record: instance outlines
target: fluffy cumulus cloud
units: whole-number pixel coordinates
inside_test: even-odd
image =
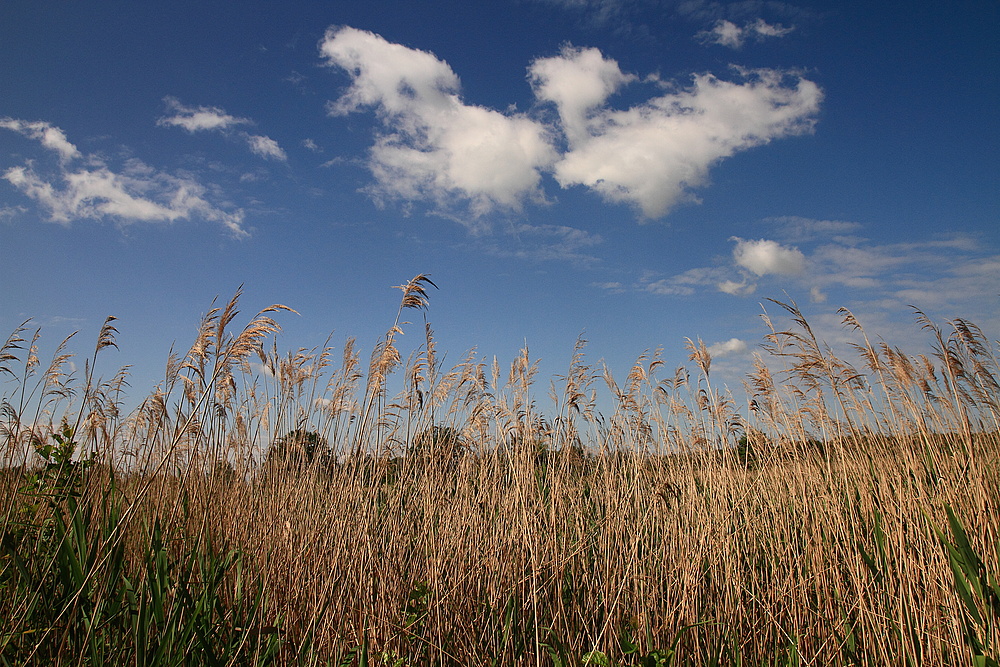
[[[780,24],[770,24],[759,18],[740,26],[728,20],[722,19],[717,21],[711,29],[700,32],[696,37],[704,43],[720,45],[736,49],[741,49],[748,40],[760,41],[767,38],[780,37],[786,35],[794,29]]]
[[[748,347],[746,342],[737,338],[731,338],[731,339],[708,346],[708,351],[713,358],[717,358],[732,355],[739,354],[747,351]]]
[[[817,284],[822,282],[823,266],[817,261],[818,251],[808,258],[799,248],[768,239],[750,240],[732,237],[731,241],[735,242],[730,262],[721,262],[714,266],[693,268],[671,276],[666,276],[648,271],[641,275],[634,285],[634,289],[660,295],[689,296],[714,290],[736,296],[747,296],[757,292],[759,280],[766,276],[780,276],[795,284]],[[818,290],[812,295],[822,297]]]
[[[733,236],[736,245],[733,251],[733,257],[735,264],[748,270],[756,276],[775,275],[801,275],[805,269],[805,256],[798,248],[784,246],[772,240],[745,240]]]
[[[541,172],[557,158],[546,127],[522,114],[504,113],[462,102],[458,77],[447,64],[429,53],[391,43],[372,33],[347,27],[328,30],[320,48],[329,65],[345,70],[353,81],[346,92],[328,107],[331,114],[340,115],[369,108],[376,110],[384,125],[370,153],[368,165],[377,182],[371,192],[382,199],[428,200],[446,209],[464,202],[476,216],[498,208],[518,209],[526,199],[541,200]]]
[[[607,201],[633,204],[650,219],[664,215],[679,202],[690,197],[690,189],[706,184],[711,165],[742,150],[765,144],[776,138],[811,131],[823,95],[816,84],[801,77],[774,70],[737,71],[739,81],[725,81],[708,74],[696,75],[690,88],[672,91],[631,108],[620,111],[607,106],[607,96],[598,99],[596,91],[612,92],[614,83],[625,82],[624,75],[614,76],[617,64],[606,60],[602,69],[590,62],[595,52],[567,48],[557,57],[537,60],[530,69],[538,98],[556,104],[566,129],[569,149],[555,166],[554,175],[561,186],[583,185],[597,192]],[[568,73],[585,82],[594,94],[580,97],[567,92],[552,73]]]
[[[571,146],[583,144],[591,137],[590,116],[594,109],[603,105],[607,99],[623,85],[635,80],[635,76],[622,73],[616,60],[606,59],[597,48],[577,48],[565,46],[558,57],[537,59],[529,68],[529,76],[537,99],[554,103],[558,110],[563,130]]]
[[[164,100],[170,114],[158,119],[157,124],[164,127],[179,127],[191,133],[203,131],[213,131],[220,132],[227,136],[234,137],[247,144],[252,153],[266,159],[273,159],[287,162],[287,155],[276,141],[267,136],[250,134],[244,131],[236,132],[232,128],[242,125],[254,125],[251,119],[232,116],[220,108],[204,106],[192,107],[184,105],[176,98],[167,96]]]
[[[197,217],[222,224],[236,236],[244,236],[242,211],[227,211],[209,202],[205,187],[190,177],[173,175],[158,171],[137,160],[129,160],[120,171],[114,171],[97,156],[81,154],[60,129],[43,122],[27,122],[8,118],[0,120],[0,127],[13,130],[38,141],[58,156],[58,167],[41,174],[33,161],[6,170],[1,177],[47,210],[51,220],[66,224],[78,219],[113,219],[122,224],[137,222],[169,222]]]
[[[796,74],[774,70],[736,70],[732,82],[707,74],[695,75],[687,88],[660,86],[655,96],[629,109],[614,109],[608,100],[624,86],[640,80],[596,49],[565,46],[557,56],[536,59],[527,72],[537,100],[556,107],[559,125],[549,126],[524,114],[503,113],[463,102],[458,77],[449,65],[432,54],[389,42],[376,34],[350,28],[328,30],[320,48],[328,63],[347,72],[352,84],[328,109],[334,116],[372,108],[383,124],[370,153],[368,166],[377,181],[371,191],[380,199],[423,200],[446,205],[461,200],[477,215],[499,208],[517,208],[526,200],[542,200],[541,179],[550,172],[561,187],[586,186],[608,202],[632,204],[650,219],[664,215],[681,200],[692,199],[691,190],[706,183],[711,165],[735,153],[782,137],[811,131],[823,95],[817,85]]]

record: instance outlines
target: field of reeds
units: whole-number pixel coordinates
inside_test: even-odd
[[[188,353],[169,357],[163,382],[134,411],[123,411],[127,373],[98,378],[101,349],[116,345],[114,321],[108,318],[81,376],[72,384],[64,345],[47,366],[37,359],[38,332],[28,324],[14,331],[0,350],[4,468],[0,472],[0,664],[7,665],[778,665],[998,665],[1000,609],[1000,390],[995,343],[964,319],[940,324],[913,313],[927,340],[927,354],[909,354],[866,332],[848,311],[840,311],[856,354],[834,356],[793,304],[775,304],[781,315],[765,321],[764,346],[741,396],[722,392],[712,382],[711,356],[700,341],[691,342],[689,369],[667,370],[657,353],[642,355],[625,378],[587,362],[583,340],[564,375],[540,381],[527,350],[506,365],[471,354],[453,367],[443,367],[430,327],[407,360],[398,349],[405,313],[427,309],[430,280],[420,275],[405,285],[397,320],[369,354],[354,347],[279,352],[274,342],[282,305],[241,320],[237,298],[207,314]]]

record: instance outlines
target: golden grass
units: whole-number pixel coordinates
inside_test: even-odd
[[[352,340],[341,353],[329,348],[282,354],[264,343],[279,328],[268,308],[233,335],[237,299],[208,313],[187,356],[169,359],[164,382],[129,416],[119,411],[124,373],[105,383],[88,376],[75,397],[65,384],[63,347],[44,374],[19,329],[0,352],[1,369],[16,379],[4,399],[6,460],[18,459],[47,415],[78,414],[78,439],[97,460],[116,470],[128,501],[119,539],[140,541],[156,516],[175,540],[243,551],[268,594],[259,623],[280,628],[286,663],[308,637],[317,658],[339,659],[358,647],[409,664],[550,664],[561,657],[575,663],[593,649],[621,658],[623,632],[645,653],[677,644],[676,664],[952,664],[966,661],[964,617],[947,558],[930,522],[946,526],[945,504],[955,507],[988,566],[996,572],[1000,501],[997,363],[989,340],[972,324],[958,319],[945,331],[918,314],[934,349],[917,357],[870,339],[853,316],[844,310],[845,326],[856,334],[857,363],[833,356],[793,304],[785,304],[789,327],[767,326],[767,349],[748,379],[743,403],[711,385],[711,358],[702,341],[689,343],[695,376],[683,369],[663,380],[660,355],[642,355],[620,386],[608,369],[587,365],[580,340],[569,368],[543,408],[534,394],[536,366],[525,349],[506,370],[473,354],[451,369],[442,367],[428,326],[424,342],[404,364],[396,345],[400,316],[374,350],[365,376]],[[296,429],[318,433],[331,446],[335,464],[265,465],[268,444]],[[426,276],[404,285],[401,309],[427,307]],[[4,510],[9,522],[18,503],[19,472],[3,476]],[[612,410],[598,413],[596,391],[606,386]],[[110,318],[94,351],[115,343]],[[101,476],[94,473],[89,501],[100,504]],[[0,605],[13,627],[20,610],[9,601]]]

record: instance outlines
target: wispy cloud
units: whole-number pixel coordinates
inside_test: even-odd
[[[261,157],[279,160],[280,161],[287,161],[287,155],[277,142],[267,136],[247,134],[245,138],[252,152]]]
[[[613,294],[620,294],[627,291],[626,286],[622,283],[618,281],[600,281],[591,283],[591,286],[601,289]]]
[[[665,278],[661,278],[652,273],[648,273],[639,279],[636,288],[640,290],[660,295],[688,296],[704,290],[707,285],[712,285],[724,280],[728,273],[726,269],[721,267],[701,267],[688,270],[682,273]]]
[[[220,108],[205,106],[192,107],[184,105],[176,98],[169,96],[163,99],[170,114],[157,119],[157,125],[164,127],[179,127],[191,133],[206,131],[218,132],[246,143],[252,153],[260,157],[282,161],[287,161],[287,155],[276,141],[267,136],[251,134],[244,131],[237,132],[232,129],[238,126],[255,124],[250,119],[232,116]]]
[[[22,206],[0,206],[0,221],[12,219],[27,212],[26,208]]]
[[[769,38],[787,36],[795,27],[786,27],[780,24],[770,24],[760,18],[740,26],[726,19],[718,20],[711,29],[699,32],[696,38],[703,43],[719,45],[735,49],[741,49],[748,40],[759,41]]]
[[[10,118],[1,118],[0,127],[16,132],[38,141],[46,148],[55,151],[63,163],[67,162],[80,156],[80,153],[75,145],[68,141],[67,137],[61,129],[43,121],[35,121],[31,122]]]
[[[249,119],[232,116],[220,108],[204,106],[192,107],[184,105],[176,98],[169,96],[163,99],[171,115],[164,116],[158,119],[157,124],[161,126],[173,126],[182,128],[191,133],[202,131],[221,131],[240,125],[250,125],[254,123]]]
[[[837,288],[849,288],[856,298],[880,298],[885,305],[899,308],[911,304],[929,308],[945,307],[977,300],[995,301],[1000,293],[1000,256],[995,248],[967,236],[956,235],[928,241],[887,244],[872,244],[865,241],[849,244],[835,242],[818,245],[810,257],[811,281],[822,293]]]
[[[745,277],[738,281],[727,278],[716,283],[717,289],[722,292],[733,295],[746,295],[753,294],[756,290],[757,285]]]
[[[790,216],[763,221],[778,232],[778,238],[749,240],[732,236],[733,247],[729,260],[710,267],[697,267],[671,276],[647,272],[623,288],[662,295],[689,296],[717,291],[736,296],[748,296],[764,289],[801,291],[811,303],[825,303],[835,294],[839,305],[854,304],[863,309],[902,312],[911,304],[930,309],[947,309],[951,311],[992,312],[1000,290],[1000,255],[998,249],[969,236],[953,235],[928,240],[886,244],[875,243],[859,235],[864,228],[857,222],[819,220]]]
[[[795,216],[779,216],[766,218],[763,222],[771,226],[781,237],[785,242],[796,243],[810,241],[823,238],[832,238],[847,241],[858,236],[863,227],[859,222],[832,220],[819,220]]]
[[[540,225],[519,224],[508,227],[502,234],[502,241],[496,241],[496,237],[480,239],[480,247],[490,254],[502,257],[510,257],[533,261],[565,261],[584,266],[594,266],[600,263],[600,259],[588,253],[588,250],[603,243],[603,239],[600,235],[569,226],[544,224]]]
[[[634,39],[653,38],[648,26],[649,21],[659,21],[666,14],[696,22],[706,26],[695,38],[707,44],[715,43],[734,48],[740,48],[748,41],[761,41],[768,38],[783,36],[794,30],[794,26],[788,27],[781,23],[769,22],[763,16],[785,21],[808,21],[813,15],[809,10],[778,0],[739,0],[732,2],[721,2],[714,0],[532,0],[538,4],[560,8],[578,17],[582,26],[605,30]]]
[[[815,12],[802,6],[775,0],[737,0],[733,2],[721,2],[717,0],[682,0],[674,4],[678,15],[692,20],[710,24],[720,20],[728,20],[745,24],[753,22],[765,16],[795,23],[814,20],[816,16]]]
[[[222,224],[236,236],[245,236],[242,210],[226,210],[208,201],[206,188],[190,176],[169,174],[155,169],[138,160],[128,160],[119,171],[112,170],[99,156],[81,154],[60,129],[45,122],[28,122],[7,118],[0,120],[0,127],[15,131],[40,142],[42,146],[57,155],[58,163],[52,170],[40,171],[34,161],[6,169],[2,178],[47,210],[50,220],[66,224],[79,219],[112,219],[122,224],[138,222],[172,222],[179,219],[199,218]]]
[[[577,17],[581,27],[605,31],[609,30],[614,34],[632,39],[649,39],[650,33],[645,20],[662,13],[671,2],[670,0],[533,0],[539,4],[560,8]]]

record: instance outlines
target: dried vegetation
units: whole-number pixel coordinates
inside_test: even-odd
[[[713,387],[710,355],[702,341],[689,343],[692,368],[665,374],[659,353],[642,355],[621,383],[603,366],[588,364],[580,340],[567,373],[554,379],[544,407],[536,396],[536,364],[525,349],[507,368],[472,353],[452,368],[443,368],[430,327],[405,363],[398,346],[404,309],[426,309],[430,279],[419,275],[405,285],[397,319],[372,352],[366,373],[356,345],[281,353],[271,341],[282,306],[269,307],[235,330],[238,297],[207,314],[187,355],[169,357],[163,382],[130,414],[121,413],[127,370],[101,381],[93,373],[100,349],[116,345],[112,318],[106,322],[78,390],[70,381],[64,344],[44,371],[37,358],[38,332],[20,326],[0,349],[3,383],[3,547],[0,577],[0,659],[7,664],[389,664],[884,665],[995,664],[1000,589],[997,585],[1000,384],[994,345],[972,323],[957,319],[942,329],[917,312],[932,350],[916,357],[869,337],[850,312],[841,311],[858,353],[852,362],[826,348],[794,304],[782,304],[784,327],[766,320],[766,342],[741,399]]]

